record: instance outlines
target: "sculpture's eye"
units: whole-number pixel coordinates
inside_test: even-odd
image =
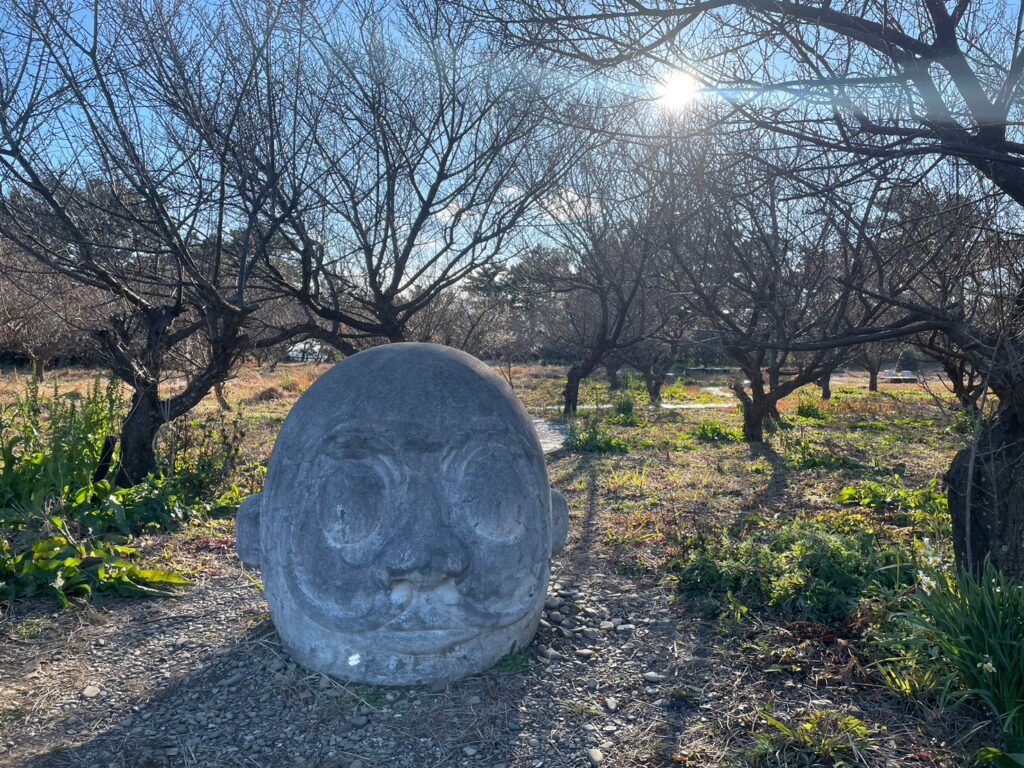
[[[517,455],[510,456],[507,451],[486,447],[472,452],[461,465],[460,470],[451,480],[462,523],[478,534],[487,538],[510,543],[521,538],[525,528],[523,496],[529,493],[529,486],[524,480],[520,464],[524,459]]]
[[[357,544],[374,534],[381,521],[382,514],[387,503],[388,487],[384,476],[365,461],[350,461],[345,463],[324,480],[321,490],[321,502],[326,508],[323,516],[325,533],[329,542],[336,546],[347,546]]]

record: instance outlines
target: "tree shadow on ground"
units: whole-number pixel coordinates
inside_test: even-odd
[[[770,470],[769,482],[762,498],[763,505],[771,509],[784,509],[789,507],[791,501],[788,486],[789,470],[783,457],[779,455],[773,446],[768,443],[753,443],[749,445],[750,454],[753,459],[764,459],[769,464]]]
[[[170,768],[174,766],[307,766],[314,768],[340,768],[354,766],[454,765],[465,759],[466,745],[496,761],[510,759],[509,746],[501,736],[516,731],[520,713],[516,702],[523,689],[521,675],[496,672],[474,676],[438,689],[370,687],[343,683],[296,666],[283,651],[268,618],[243,633],[232,645],[205,657],[181,678],[131,708],[130,714],[83,723],[82,731],[92,731],[85,741],[72,747],[56,749],[22,763],[27,768],[67,768],[82,766],[113,766],[117,768]]]

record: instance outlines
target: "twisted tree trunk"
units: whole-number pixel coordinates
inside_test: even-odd
[[[1024,424],[1012,408],[1004,408],[990,424],[980,428],[975,443],[957,453],[945,478],[950,513],[952,517],[954,550],[958,567],[978,572],[987,557],[998,570],[1011,579],[1024,579]]]
[[[142,481],[157,469],[157,458],[154,444],[157,432],[164,421],[159,402],[157,387],[153,385],[137,390],[133,393],[129,412],[122,426],[120,438],[120,464],[116,480],[117,484],[123,487],[134,485]]]

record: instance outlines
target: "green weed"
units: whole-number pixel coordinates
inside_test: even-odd
[[[821,516],[817,518],[794,520],[777,527],[758,521],[737,536],[723,528],[708,534],[696,534],[683,539],[683,554],[671,562],[672,580],[680,591],[708,596],[727,596],[731,614],[736,612],[736,599],[771,609],[783,615],[834,625],[845,622],[861,602],[874,591],[912,584],[909,554],[887,542],[865,521],[849,520],[845,530],[838,530],[832,518]]]
[[[731,428],[716,420],[704,420],[691,433],[692,438],[700,442],[710,442],[714,443],[729,442],[741,442],[743,438],[741,429]]]
[[[755,733],[759,746],[752,756],[754,766],[811,766],[822,765],[871,767],[868,755],[871,748],[870,731],[859,719],[829,708],[814,709],[798,723],[787,724],[765,711],[760,715],[773,730]]]
[[[802,393],[799,397],[796,412],[797,416],[816,421],[825,421],[828,415],[817,398]]]
[[[946,574],[921,574],[913,601],[913,611],[907,615],[908,620],[921,634],[924,643],[938,647],[942,658],[952,669],[952,680],[964,694],[981,702],[1001,724],[1010,752],[1024,752],[1024,612],[1024,586],[1011,582],[987,562],[979,576],[964,571],[956,578]]]
[[[188,581],[173,572],[140,567],[138,551],[122,545],[126,537],[153,530],[170,530],[195,515],[233,512],[244,494],[234,486],[223,488],[237,461],[240,430],[222,424],[173,426],[160,449],[167,454],[168,475],[155,475],[130,488],[115,488],[110,479],[115,475],[117,454],[114,450],[107,473],[97,472],[105,448],[108,452],[125,407],[117,385],[96,383],[84,397],[74,393],[61,394],[55,386],[51,396],[43,398],[34,380],[13,405],[0,411],[0,601],[46,593],[64,605],[71,596],[86,596],[102,589],[129,596],[162,596]]]
[[[628,443],[623,440],[612,435],[601,422],[600,417],[595,414],[592,414],[583,419],[582,430],[578,420],[574,420],[570,423],[568,441],[569,449],[583,453],[628,453]]]
[[[860,506],[884,515],[895,525],[912,525],[937,539],[947,539],[952,535],[947,496],[941,491],[938,479],[934,479],[923,488],[915,489],[907,488],[898,474],[889,479],[884,481],[864,481],[843,488],[835,498],[838,503],[848,506]]]

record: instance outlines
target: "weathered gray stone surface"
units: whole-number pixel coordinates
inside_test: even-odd
[[[564,546],[568,521],[565,501],[549,484],[542,450],[529,416],[505,382],[472,356],[436,344],[390,344],[359,353],[327,372],[300,398],[284,423],[270,459],[264,493],[247,499],[238,512],[237,549],[244,562],[260,566],[273,621],[290,655],[309,668],[356,682],[401,685],[451,680],[486,669],[511,651],[528,645],[537,627],[549,579],[551,554]]]

